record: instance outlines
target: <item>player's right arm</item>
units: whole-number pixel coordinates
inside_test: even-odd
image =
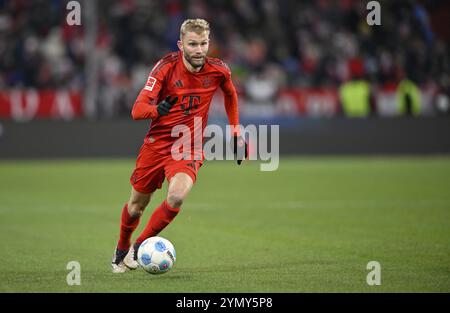
[[[167,115],[173,105],[177,102],[178,98],[169,96],[159,102],[160,95],[168,65],[164,61],[161,65],[162,60],[157,63],[149,75],[146,84],[139,94],[133,106],[131,114],[134,120],[149,119],[155,119],[162,115]]]

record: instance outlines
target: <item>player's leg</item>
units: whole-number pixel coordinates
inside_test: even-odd
[[[192,178],[187,173],[176,173],[169,183],[167,198],[155,209],[148,223],[143,231],[137,239],[134,245],[130,249],[124,260],[124,265],[130,269],[136,269],[139,265],[137,262],[137,254],[140,244],[146,239],[157,235],[173,220],[180,210],[181,205],[191,189],[194,183]]]
[[[119,273],[126,271],[124,260],[130,249],[132,234],[138,225],[140,218],[149,202],[151,198],[152,193],[142,193],[137,191],[132,187],[131,195],[129,200],[122,209],[120,231],[120,235],[113,258],[112,263],[113,272]]]
[[[182,172],[178,172],[170,180],[166,199],[154,211],[146,227],[136,241],[135,248],[139,246],[147,238],[155,236],[161,232],[177,215],[184,200],[188,195],[194,184],[194,181],[189,174]]]
[[[169,206],[173,208],[180,208],[183,202],[188,195],[192,188],[194,183],[190,175],[183,172],[178,172],[180,173],[175,174],[170,181],[166,200]]]
[[[129,251],[134,250],[133,259],[132,257],[133,263],[129,262],[129,257],[126,258],[126,265],[131,268],[138,266],[137,261],[137,252],[140,245],[145,239],[158,235],[175,217],[179,212],[182,204],[192,188],[196,180],[197,173],[202,164],[202,161],[175,161],[170,159],[165,161],[164,171],[169,183],[168,191],[166,199],[154,210],[145,228],[138,238],[133,246]]]
[[[137,191],[132,187],[131,195],[129,200],[123,209],[122,214],[121,221],[120,238],[118,244],[118,248],[124,250],[128,250],[131,244],[131,236],[134,231],[138,225],[140,219],[151,198],[152,193],[142,193]]]
[[[130,182],[132,186],[132,192],[129,200],[122,211],[121,217],[120,236],[115,252],[112,264],[113,272],[118,273],[124,272],[127,269],[126,258],[132,249],[130,249],[130,239],[139,222],[140,217],[150,200],[152,194],[156,189],[160,188],[164,179],[164,167],[161,163],[162,160],[145,144],[143,144],[138,155],[135,168],[130,178]]]
[[[137,264],[128,264],[127,259],[129,254],[134,255],[133,247],[130,248],[130,239],[139,222],[140,217],[148,204],[154,191],[160,188],[165,178],[164,171],[164,159],[160,154],[155,153],[148,145],[143,144],[138,155],[135,168],[130,178],[130,182],[132,186],[132,190],[130,198],[128,202],[122,211],[121,221],[120,236],[116,251],[116,257],[113,263],[113,272],[124,272],[127,266],[132,269],[137,267]],[[120,265],[120,268],[114,265]]]

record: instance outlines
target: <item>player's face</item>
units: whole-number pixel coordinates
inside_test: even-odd
[[[209,47],[209,33],[205,32],[198,34],[194,32],[187,31],[181,42],[180,40],[178,44],[180,49],[183,53],[185,60],[195,69],[201,68],[204,64]]]

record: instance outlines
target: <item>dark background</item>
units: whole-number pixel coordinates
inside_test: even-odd
[[[284,154],[435,154],[449,153],[449,90],[450,82],[449,31],[450,7],[448,1],[381,1],[381,25],[368,26],[366,1],[338,0],[304,1],[285,0],[279,1],[223,1],[219,0],[165,1],[114,0],[81,1],[81,25],[67,25],[68,1],[48,0],[1,0],[0,5],[0,158],[119,156],[135,156],[148,127],[148,121],[131,121],[130,110],[154,63],[166,53],[176,50],[180,24],[186,18],[200,17],[209,20],[212,29],[210,55],[224,59],[232,69],[234,81],[238,91],[242,124],[280,124],[280,151]],[[343,87],[350,82],[362,82],[370,90],[362,106],[366,109],[362,115],[347,110],[341,95]],[[210,113],[210,122],[224,126],[227,121],[219,91],[213,101]],[[401,91],[401,84],[406,81],[411,82],[418,92],[418,110],[413,109],[413,95]]]

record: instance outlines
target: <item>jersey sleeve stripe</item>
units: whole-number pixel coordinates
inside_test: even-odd
[[[169,55],[160,60],[155,68],[151,71],[151,75],[157,75],[157,74],[164,66],[164,65],[175,62],[178,60],[178,54],[169,54]]]
[[[215,58],[209,58],[208,60],[210,64],[216,65],[225,69],[228,71],[230,71],[230,70],[226,63],[219,59]]]

